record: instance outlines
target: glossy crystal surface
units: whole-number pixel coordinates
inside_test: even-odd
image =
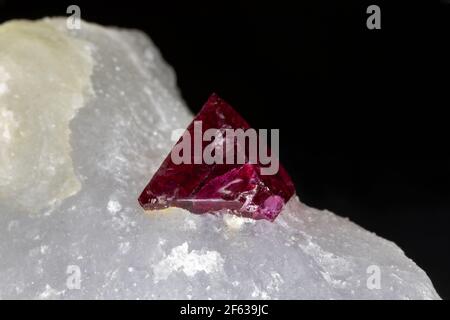
[[[190,154],[191,163],[173,163],[172,154],[168,155],[139,198],[140,204],[147,210],[161,209],[173,206],[183,208],[195,213],[226,211],[239,215],[256,219],[274,220],[295,191],[291,178],[280,164],[278,172],[272,175],[264,175],[261,171],[262,166],[259,157],[254,164],[250,161],[248,144],[239,144],[240,139],[228,138],[225,132],[228,129],[250,129],[249,124],[230,105],[215,94],[212,94],[199,113],[194,119],[187,129],[190,138],[191,150],[195,150],[195,122],[202,124],[202,134],[209,129],[216,129],[223,133],[223,138],[212,141],[220,146],[223,151],[233,149],[236,156],[230,165],[226,158],[226,152],[222,152],[222,160],[208,165],[205,161],[196,162],[194,152]],[[245,152],[245,163],[239,163],[237,156],[238,152]],[[212,142],[202,140],[202,151]],[[184,134],[177,144],[187,137]]]

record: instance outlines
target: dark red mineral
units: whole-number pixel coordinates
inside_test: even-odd
[[[229,212],[242,216],[273,221],[281,211],[286,202],[292,197],[295,192],[294,185],[284,168],[280,164],[275,174],[264,174],[261,170],[267,166],[267,161],[261,161],[259,152],[256,160],[250,156],[251,149],[246,141],[250,144],[251,140],[239,139],[234,135],[230,134],[230,130],[239,131],[253,130],[241,116],[228,104],[216,95],[212,94],[206,103],[169,154],[139,197],[139,202],[145,210],[155,210],[170,207],[178,207],[186,209],[193,213],[222,212]],[[214,161],[204,159],[204,153],[208,146]],[[264,147],[270,156],[271,151],[258,139],[256,143],[258,148]],[[217,134],[204,135],[207,130]]]

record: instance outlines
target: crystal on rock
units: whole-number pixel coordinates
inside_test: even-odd
[[[200,163],[194,159],[195,155],[191,153],[189,163],[174,164],[171,152],[166,158],[140,196],[139,201],[142,207],[147,210],[161,209],[173,206],[183,208],[195,213],[215,212],[228,210],[235,214],[258,219],[274,220],[295,191],[292,181],[284,168],[280,164],[278,172],[273,175],[265,175],[261,173],[262,164],[259,160],[254,163],[249,160],[249,148],[240,144],[234,135],[231,139],[226,136],[226,129],[251,129],[248,124],[231,106],[213,93],[187,129],[190,139],[191,150],[195,149],[195,123],[201,123],[202,134],[209,129],[216,129],[222,132],[224,139],[213,140],[223,150],[234,149],[233,154],[242,151],[245,155],[245,162],[240,164],[236,161],[226,161],[226,151],[220,155],[221,159],[213,164]],[[208,145],[208,141],[202,141],[202,151]],[[183,135],[176,145],[182,143],[187,136]],[[261,147],[260,140],[257,147]]]
[[[440,299],[427,274],[396,245],[329,211],[310,208],[293,195],[273,223],[230,215],[193,215],[180,208],[144,215],[136,197],[148,180],[148,173],[156,171],[173,145],[169,138],[174,128],[186,128],[193,116],[179,95],[173,70],[162,58],[158,49],[143,32],[101,26],[83,21],[81,30],[67,30],[66,17],[33,21],[14,21],[0,25],[0,190],[7,192],[0,195],[0,299],[202,299],[240,300],[254,299]],[[69,266],[80,267],[80,291],[68,288]],[[378,265],[381,284],[380,289],[370,289],[366,283],[375,276],[367,271]],[[41,204],[56,201],[52,209],[23,210],[25,197],[27,203]],[[70,198],[63,187],[74,181],[70,176],[81,182]],[[65,79],[61,86],[45,77],[50,75],[55,79]],[[58,155],[66,159],[63,163],[49,160]],[[92,96],[82,89],[90,83],[93,91]],[[93,59],[73,60],[78,53]],[[34,163],[38,165],[34,171],[29,171]],[[393,221],[386,216],[386,223]]]

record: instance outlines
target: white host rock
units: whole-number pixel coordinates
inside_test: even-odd
[[[79,31],[68,31],[63,19],[48,19],[34,22],[18,21],[0,25],[0,298],[54,298],[58,299],[97,298],[157,299],[161,298],[194,299],[247,299],[440,299],[427,275],[394,244],[366,231],[349,221],[326,211],[320,211],[307,207],[294,198],[275,222],[249,220],[232,216],[194,215],[179,209],[169,209],[162,212],[146,213],[138,206],[137,197],[174,143],[170,139],[173,130],[186,127],[192,117],[178,93],[173,72],[163,61],[157,49],[143,33],[103,27],[83,22]]]

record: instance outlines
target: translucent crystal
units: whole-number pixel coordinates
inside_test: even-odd
[[[245,131],[251,129],[248,123],[227,103],[216,95],[212,94],[199,113],[194,119],[186,130],[187,136],[183,136],[162,164],[140,196],[139,201],[144,208],[151,210],[165,208],[172,206],[183,208],[195,213],[221,212],[226,211],[237,215],[273,221],[281,211],[283,207],[295,192],[293,182],[283,167],[279,166],[278,171],[271,175],[263,175],[261,171],[261,162],[258,156],[251,162],[249,158],[249,143],[226,135],[226,130],[240,130]],[[202,135],[208,130],[213,130],[220,133],[220,138],[213,139],[214,149],[220,148],[216,162],[208,164],[203,161],[195,162],[194,152],[190,152],[187,163],[174,163],[172,159],[172,152],[182,144],[187,142],[191,150],[195,150],[196,134],[195,123],[201,124],[201,132],[196,133]],[[208,146],[211,141],[201,141],[200,151],[203,152]],[[242,162],[238,163],[236,154],[242,152]],[[233,158],[227,156],[226,150],[232,150]],[[253,143],[261,149],[260,143],[256,139]],[[189,141],[183,142],[184,138]]]

